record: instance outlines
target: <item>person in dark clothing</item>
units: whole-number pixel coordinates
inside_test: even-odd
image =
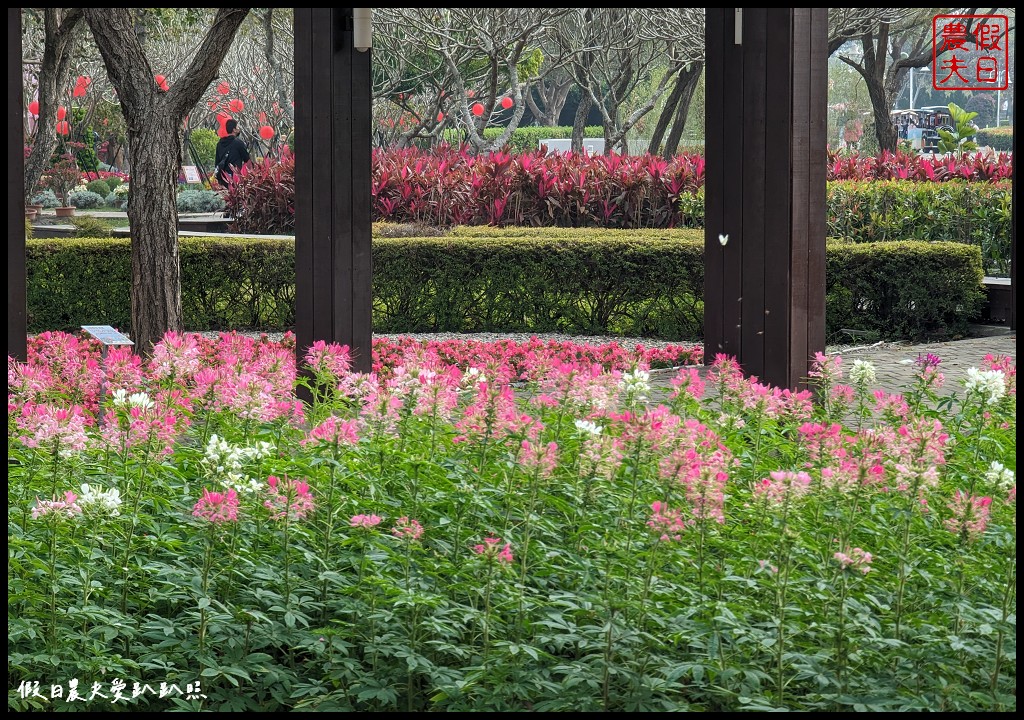
[[[228,119],[225,124],[226,136],[220,139],[216,147],[215,161],[216,171],[216,177],[222,186],[227,186],[229,177],[239,170],[243,164],[250,160],[250,156],[244,141],[239,137],[241,130],[236,119]]]

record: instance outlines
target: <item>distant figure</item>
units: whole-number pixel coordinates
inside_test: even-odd
[[[243,166],[250,158],[248,150],[243,140],[239,137],[241,130],[236,119],[228,119],[225,124],[226,136],[220,139],[216,147],[215,162],[217,179],[223,187],[227,187],[229,178]]]

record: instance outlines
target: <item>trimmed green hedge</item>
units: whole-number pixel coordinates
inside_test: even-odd
[[[941,183],[903,181],[873,181],[833,181],[828,184],[827,201],[828,236],[863,242],[902,240],[942,241],[971,244],[980,248],[986,273],[997,275],[1008,275],[1010,262],[1011,185],[953,181]]]
[[[991,147],[994,151],[1009,152],[1013,150],[1013,126],[1001,126],[994,128],[986,128],[978,130],[976,134],[976,142],[979,147]]]
[[[572,126],[522,126],[515,129],[506,145],[506,150],[515,153],[519,153],[538,150],[540,140],[547,139],[570,139],[572,135]],[[584,138],[604,138],[602,126],[585,126],[584,131]],[[451,144],[458,144],[463,137],[463,133],[456,129],[445,130],[444,138]],[[483,137],[488,140],[497,139],[504,131],[505,127],[486,127],[483,132]]]
[[[561,331],[571,333],[606,333],[686,339],[702,335],[703,233],[697,230],[596,231],[592,229],[462,228],[446,237],[375,238],[374,245],[374,328],[379,332]],[[865,244],[830,242],[827,251],[827,324],[830,337],[838,339],[845,328],[869,331],[883,338],[930,338],[962,334],[982,304],[980,255],[977,248],[962,244],[909,242]],[[181,242],[184,325],[194,329],[247,329],[280,330],[294,326],[294,244],[291,240],[187,238]],[[28,240],[28,297],[30,330],[73,329],[85,323],[130,327],[130,248],[128,239]]]

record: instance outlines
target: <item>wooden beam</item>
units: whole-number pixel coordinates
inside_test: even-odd
[[[775,385],[795,387],[804,383],[814,352],[824,349],[825,138],[827,65],[827,10],[806,8],[744,8],[741,32],[737,32],[735,8],[707,10],[706,56],[707,60],[706,142],[705,317],[705,359],[709,364],[720,351],[735,356],[745,371]],[[719,242],[720,235],[729,237],[724,248]]]
[[[8,355],[16,359],[25,360],[27,356],[26,271],[24,161],[22,33],[21,8],[9,8],[8,13],[8,210]]]
[[[370,219],[371,101],[370,52],[358,52],[353,45],[353,8],[295,9],[296,249],[296,326],[297,354],[300,360],[309,346],[318,339],[350,346],[356,370],[369,371],[371,364],[371,268]]]

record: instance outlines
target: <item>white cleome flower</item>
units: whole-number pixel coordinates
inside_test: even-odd
[[[965,382],[965,389],[968,394],[978,393],[983,395],[983,404],[997,404],[1005,395],[1006,391],[1004,374],[997,370],[980,370],[975,367],[967,369],[967,378]]]
[[[150,409],[154,407],[155,403],[146,392],[142,392],[131,394],[127,400],[128,407],[137,407],[144,410]]]
[[[113,405],[118,406],[123,406],[127,404],[128,394],[125,389],[118,389],[113,391],[112,396],[112,401]]]
[[[853,362],[849,375],[851,382],[858,387],[865,388],[876,382],[876,367],[870,362],[858,359]]]
[[[122,502],[118,488],[111,488],[105,491],[97,487],[93,487],[88,484],[81,484],[81,496],[77,499],[84,512],[95,510],[108,514],[113,517],[119,516]]]
[[[637,370],[633,372],[627,372],[623,374],[619,384],[620,390],[625,394],[628,401],[635,402],[645,402],[648,398],[647,394],[651,388],[649,383],[650,373],[642,370]]]
[[[575,420],[575,426],[581,434],[588,434],[596,436],[602,434],[602,428],[593,422],[585,420]]]
[[[993,460],[985,474],[986,481],[1005,490],[1015,486],[1015,475],[1014,471],[1008,469],[997,461]]]

